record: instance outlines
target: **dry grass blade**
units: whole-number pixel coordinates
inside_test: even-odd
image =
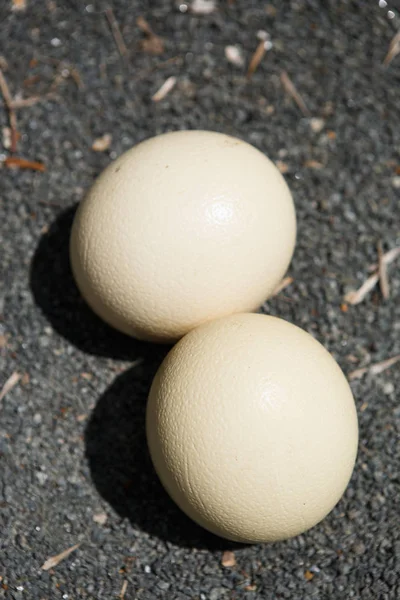
[[[384,254],[382,253],[382,249],[378,247],[378,252],[379,262],[368,266],[368,271],[373,272],[358,290],[352,290],[348,292],[344,298],[344,301],[354,305],[359,304],[365,297],[375,286],[379,280],[382,287],[382,273],[383,275],[383,289],[381,286],[382,293],[385,298],[388,298],[384,295],[389,293],[389,288],[387,278],[386,267],[400,255],[400,247],[396,247],[392,249]]]
[[[308,168],[319,170],[323,168],[324,168],[324,164],[318,161],[312,159],[308,159],[310,160],[305,161],[304,166]]]
[[[400,52],[400,31],[395,34],[395,35],[391,41],[388,52],[385,58],[383,63],[386,67],[389,66],[392,61]]]
[[[78,89],[84,89],[85,85],[79,72],[75,67],[71,66],[70,66],[66,68],[68,68],[70,76],[74,81]]]
[[[20,135],[17,128],[17,120],[15,111],[12,107],[9,110],[9,117],[11,133],[11,142],[10,151],[13,153],[17,151],[17,144],[20,137]]]
[[[293,278],[289,276],[287,277],[285,277],[277,286],[274,290],[271,296],[272,297],[276,296],[293,282]]]
[[[128,54],[128,50],[126,46],[120,29],[118,23],[116,19],[113,11],[111,7],[109,7],[105,10],[105,14],[110,26],[116,45],[121,56],[125,58]]]
[[[15,111],[13,105],[13,101],[7,82],[1,69],[0,70],[0,89],[4,99],[5,104],[7,108],[9,114],[9,118],[11,133],[11,142],[10,151],[15,153],[17,146],[19,135],[17,129],[17,121]]]
[[[46,167],[43,163],[29,160],[13,156],[15,157],[7,157],[3,163],[6,167],[13,168],[27,169],[42,172],[46,171]]]
[[[165,81],[159,89],[152,97],[152,101],[157,102],[159,102],[165,98],[175,86],[177,82],[177,78],[173,76],[171,76]]]
[[[358,290],[352,290],[345,295],[344,301],[352,305],[356,305],[362,302],[367,294],[374,288],[379,279],[378,274],[373,274],[366,280]]]
[[[80,542],[62,552],[59,554],[51,557],[47,559],[41,568],[42,570],[47,571],[56,566],[62,561],[66,558],[80,546]]]
[[[354,380],[359,379],[365,375],[368,372],[369,368],[367,367],[363,368],[360,368],[353,371],[348,374],[348,377],[349,381],[353,381]]]
[[[112,141],[112,135],[107,133],[102,136],[94,140],[94,141],[92,145],[92,150],[96,151],[97,152],[103,152],[107,150],[110,146]]]
[[[3,386],[0,392],[0,401],[5,397],[7,393],[11,391],[11,389],[17,385],[21,377],[19,373],[15,371],[11,375],[6,381]]]
[[[13,102],[11,94],[7,83],[3,73],[1,69],[0,70],[0,87],[5,103],[7,107],[8,108],[12,107],[12,102]]]
[[[388,283],[387,267],[383,259],[384,253],[383,255],[382,244],[383,243],[379,242],[377,247],[378,255],[378,269],[380,288],[384,299],[388,299],[390,294],[389,281]]]
[[[359,379],[369,372],[373,375],[377,375],[380,374],[394,365],[400,361],[400,354],[378,363],[376,363],[367,367],[361,368],[351,372],[348,376],[349,380]]]
[[[259,41],[259,43],[250,61],[247,72],[247,79],[250,79],[258,67],[263,58],[266,53],[267,46],[265,40]]]
[[[49,93],[43,96],[33,96],[26,98],[20,98],[12,100],[12,109],[18,109],[32,106],[38,103],[47,99],[51,99],[55,98],[55,94]]]
[[[400,361],[400,355],[396,355],[379,363],[377,363],[371,366],[369,370],[374,375],[376,375],[381,373],[388,369],[395,364]]]
[[[51,95],[61,82],[69,78],[73,79],[74,82],[79,90],[84,89],[85,85],[81,76],[77,68],[71,64],[67,62],[52,58],[44,56],[39,56],[39,60],[51,65],[55,65],[57,70],[48,95]]]
[[[136,21],[137,26],[141,29],[142,32],[149,36],[155,35],[154,34],[148,22],[141,16],[139,16]]]
[[[280,79],[285,91],[295,102],[305,117],[306,116],[310,118],[311,114],[302,97],[289,77],[287,73],[284,70],[281,74]]]
[[[127,590],[128,584],[128,580],[124,580],[119,596],[120,600],[124,600],[125,595]]]
[[[147,21],[141,16],[139,16],[136,21],[137,24],[141,31],[146,35],[146,39],[142,40],[141,45],[142,50],[147,53],[155,55],[161,55],[164,51],[164,43],[161,37],[155,34]]]
[[[382,261],[384,262],[385,266],[387,266],[393,262],[399,255],[400,257],[400,247],[396,247],[386,252],[382,257]],[[379,266],[377,262],[373,264],[369,265],[368,270],[369,272],[373,272],[377,270]]]

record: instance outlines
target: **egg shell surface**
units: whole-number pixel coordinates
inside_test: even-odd
[[[138,144],[109,165],[96,181],[77,211],[71,235],[70,252],[72,269],[80,291],[88,303],[99,316],[118,330],[141,339],[164,342],[173,342],[201,323],[229,314],[257,309],[273,291],[287,270],[294,248],[296,233],[295,209],[289,189],[275,165],[257,149],[245,142],[224,134],[205,131],[181,131],[160,135]]]
[[[147,437],[152,460],[163,485],[180,508],[196,522],[213,533],[231,540],[248,543],[277,541],[302,533],[322,520],[335,506],[344,492],[351,476],[357,452],[358,428],[355,405],[350,387],[342,371],[328,351],[308,333],[284,320],[259,314],[238,314],[207,323],[189,333],[171,350],[160,367],[152,385],[147,406]]]

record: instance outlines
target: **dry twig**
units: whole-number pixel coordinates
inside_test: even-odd
[[[258,45],[250,61],[247,72],[247,79],[250,79],[258,67],[263,58],[266,53],[267,49],[267,45],[265,40],[261,40]]]
[[[344,296],[344,301],[352,305],[360,304],[365,297],[375,286],[380,279],[380,273],[379,269],[386,271],[386,267],[400,255],[400,247],[396,247],[381,256],[378,263],[378,264],[369,265],[368,270],[376,271],[356,290],[351,290]]]
[[[395,247],[384,254],[382,258],[382,262],[384,262],[385,266],[389,265],[392,262],[399,256],[400,256],[400,247]],[[368,266],[368,270],[369,272],[373,272],[377,270],[379,266],[378,263],[374,263]]]
[[[80,542],[62,552],[59,554],[51,557],[45,561],[41,568],[42,570],[47,571],[56,566],[62,561],[66,558],[80,546]]]
[[[348,377],[350,381],[352,380],[359,379],[368,373],[373,375],[377,375],[383,372],[400,361],[400,354],[378,363],[376,363],[367,367],[357,369],[349,373]]]
[[[10,151],[15,153],[17,146],[19,135],[17,129],[17,122],[15,110],[13,106],[13,101],[7,82],[1,69],[0,70],[0,89],[4,99],[5,104],[7,108],[9,114],[9,118],[11,133],[11,142]]]
[[[362,285],[358,290],[352,290],[347,293],[344,298],[344,301],[352,305],[356,305],[362,302],[365,297],[375,286],[379,279],[379,275],[375,273],[368,278]]]
[[[11,375],[6,381],[3,386],[0,392],[0,401],[2,400],[11,389],[17,385],[21,377],[19,373],[15,371]]]
[[[55,94],[51,93],[46,94],[43,96],[31,96],[27,98],[16,98],[12,100],[12,109],[18,109],[32,106],[42,101],[47,99],[51,99],[55,98]]]
[[[285,91],[295,102],[305,117],[306,116],[310,118],[311,114],[302,97],[289,77],[285,70],[281,74],[280,79]]]
[[[377,246],[378,258],[378,271],[380,287],[382,293],[383,299],[388,299],[390,294],[390,290],[389,285],[386,265],[383,259],[382,243],[379,241]]]
[[[388,52],[384,60],[383,64],[387,67],[389,66],[392,61],[400,52],[400,31],[395,34],[395,35],[391,41]]]
[[[305,167],[317,170],[324,168],[324,164],[318,161],[312,159],[308,159],[310,160],[305,161],[304,165]]]
[[[12,98],[7,82],[0,67],[0,89],[9,114],[9,118],[11,135],[10,152],[15,153],[17,149],[17,143],[20,136],[17,129],[17,125],[16,110],[18,109],[32,106],[45,99],[54,98],[54,94],[51,92],[43,96],[33,96],[26,98]]]
[[[119,597],[121,599],[119,600],[123,600],[125,596],[127,590],[128,584],[128,580],[124,580]]]
[[[76,85],[79,90],[84,89],[85,86],[81,76],[77,68],[67,63],[61,62],[56,60],[48,61],[54,63],[58,65],[57,70],[58,72],[55,77],[50,88],[50,90],[54,91],[62,81],[68,79],[69,77],[73,79]]]
[[[8,157],[2,162],[6,167],[13,168],[28,169],[43,172],[46,170],[46,166],[43,163],[29,160],[14,156],[12,157]]]
[[[73,79],[78,89],[84,89],[85,85],[79,72],[76,67],[71,66],[73,65],[69,65],[66,67],[69,72],[70,77]]]
[[[164,99],[171,90],[175,87],[177,81],[177,77],[171,76],[165,81],[159,89],[152,97],[152,101],[157,102],[158,102]]]
[[[113,11],[111,7],[109,7],[105,10],[105,14],[110,26],[116,45],[121,56],[124,58],[128,55],[128,50],[126,46],[120,29],[118,23],[116,19]]]

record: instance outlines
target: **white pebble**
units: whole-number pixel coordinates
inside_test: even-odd
[[[41,471],[36,473],[36,476],[40,484],[40,485],[44,485],[46,482],[48,478],[48,475],[45,473]]]
[[[228,61],[236,66],[240,67],[244,66],[244,60],[241,49],[237,46],[230,45],[225,47],[225,56]]]
[[[399,189],[400,189],[400,176],[396,176],[392,178],[392,184],[394,188]]]
[[[310,120],[310,126],[313,132],[319,133],[323,128],[325,124],[325,120],[321,118],[313,118],[311,119]]]
[[[389,395],[393,393],[395,389],[394,384],[391,382],[386,382],[383,387],[383,391],[385,395]]]

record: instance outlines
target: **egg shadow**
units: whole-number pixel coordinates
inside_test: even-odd
[[[158,367],[171,346],[152,344],[138,341],[115,330],[102,321],[90,308],[83,299],[74,281],[69,258],[69,242],[71,229],[77,205],[62,211],[40,239],[30,265],[30,286],[35,302],[57,333],[81,350],[92,355],[124,360],[143,359],[141,363],[118,376],[97,402],[85,431],[85,450],[93,482],[99,493],[122,518],[126,518],[136,527],[165,541],[170,541],[181,546],[217,550],[236,549],[244,546],[220,539],[199,527],[181,512],[165,492],[155,472],[148,452],[145,431],[145,405],[152,380]]]
[[[177,507],[164,490],[153,467],[147,446],[145,431],[145,416],[146,402],[152,379],[167,350],[159,347],[158,352],[138,366],[119,375],[98,401],[85,430],[85,449],[92,480],[99,493],[121,518],[128,519],[133,526],[151,535],[183,547],[207,549],[212,551],[243,548],[244,544],[237,544],[215,536],[194,523]]]
[[[52,224],[47,232],[40,239],[32,260],[30,270],[30,287],[35,301],[51,324],[53,329],[75,346],[89,354],[124,360],[131,360],[143,354],[145,348],[150,348],[150,344],[140,342],[115,330],[102,321],[90,308],[83,299],[75,283],[70,264],[69,251],[70,232],[77,206],[76,204],[61,213]]]

